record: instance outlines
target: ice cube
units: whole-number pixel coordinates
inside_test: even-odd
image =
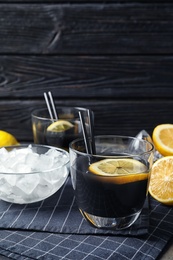
[[[43,177],[48,174],[44,174],[44,173],[40,175],[40,179],[39,183],[36,188],[35,191],[36,197],[37,195],[40,199],[40,197],[42,198],[47,197],[48,194],[52,194],[51,193],[53,189],[53,186],[51,182],[47,181],[46,178]]]
[[[36,170],[40,171],[44,171],[52,168],[53,164],[53,158],[49,156],[46,155],[46,154],[42,154],[39,156],[38,163],[36,169]]]
[[[46,154],[52,157],[53,158],[55,167],[58,167],[65,164],[68,160],[67,156],[59,151],[55,149],[51,148]]]
[[[8,152],[5,148],[2,148],[0,152],[1,156],[1,163],[2,161],[4,166],[5,164],[6,170],[5,172],[9,172],[8,169],[13,169],[14,171],[12,172],[15,172],[16,165],[23,163],[25,163],[26,158],[27,154],[29,154],[31,153],[31,149],[25,148],[27,149],[18,149],[20,150],[14,149]]]
[[[10,153],[15,155],[18,154],[26,154],[26,155],[30,153],[33,153],[32,148],[32,146],[28,146],[27,148],[15,149],[14,149],[8,153]]]
[[[62,155],[63,154],[59,151],[53,148],[52,148],[48,150],[45,154],[52,157],[58,157]]]
[[[17,176],[13,174],[8,175],[10,174],[5,174],[4,177],[5,182],[11,186],[12,186],[12,187],[16,185],[17,180]]]
[[[25,162],[26,154],[20,153],[22,154],[15,153],[17,154],[15,154],[11,157],[8,158],[5,162],[6,167],[9,168],[14,169],[14,173],[15,171],[15,169],[18,164],[24,164]]]
[[[67,167],[65,166],[64,165],[61,169],[57,169],[49,172],[49,174],[42,174],[41,177],[43,182],[43,178],[45,180],[52,185],[55,185],[62,177],[62,179],[67,177],[68,173],[69,172]]]
[[[39,154],[34,153],[30,153],[26,155],[25,162],[29,167],[30,165],[31,171],[35,171],[37,169],[39,160]]]
[[[0,160],[1,162],[5,161],[8,157],[8,151],[3,147],[4,148],[0,148]]]
[[[26,175],[21,175],[18,179],[16,183],[16,187],[17,187],[22,191],[27,194],[32,194],[32,193],[35,189],[39,183],[40,179],[39,174],[24,174]],[[32,200],[32,197],[31,198]]]
[[[7,166],[2,163],[0,163],[0,173],[11,173],[14,171],[10,168],[6,167]]]
[[[17,163],[13,169],[15,173],[31,173],[32,171],[31,167],[28,165],[24,163],[18,163],[18,165]]]

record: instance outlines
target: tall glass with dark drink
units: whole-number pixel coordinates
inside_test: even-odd
[[[81,125],[79,118],[79,111],[83,111],[82,112],[84,116],[86,127],[87,129],[88,121],[88,110],[90,110],[86,108],[74,107],[56,107],[56,111],[58,116],[58,119],[51,119],[47,109],[38,109],[34,111],[33,112],[31,116],[32,120],[32,127],[33,133],[34,143],[55,146],[63,149],[68,150],[69,146],[69,143],[75,139],[80,137],[82,136],[82,132]],[[90,114],[93,116],[93,113]]]
[[[154,148],[152,144],[146,141],[137,138],[121,136],[95,136],[96,155],[88,154],[86,152],[84,142],[82,139],[77,139],[70,144],[70,162],[72,183],[77,203],[80,211],[87,221],[96,227],[105,228],[123,229],[129,227],[136,221],[140,214],[144,204],[147,195],[149,182],[150,171],[153,161]]]

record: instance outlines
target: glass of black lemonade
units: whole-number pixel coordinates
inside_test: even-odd
[[[55,146],[64,149],[68,151],[69,147],[69,143],[73,140],[82,136],[82,132],[81,125],[79,117],[79,110],[83,113],[86,126],[87,130],[88,120],[88,110],[90,110],[86,108],[74,107],[56,107],[56,111],[58,116],[58,120],[56,119],[51,119],[47,109],[38,109],[32,112],[31,116],[32,122],[32,127],[33,133],[34,143]],[[92,119],[93,121],[93,112],[91,112]]]
[[[77,139],[70,143],[70,163],[72,184],[77,202],[80,211],[87,221],[96,227],[103,228],[107,228],[122,229],[131,226],[137,219],[141,212],[147,195],[150,175],[150,170],[153,163],[154,150],[154,146],[150,143],[144,140],[136,138],[123,136],[95,136],[96,155],[88,154],[86,153],[85,146],[83,139]]]

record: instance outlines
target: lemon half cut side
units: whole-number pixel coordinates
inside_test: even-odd
[[[156,126],[153,131],[152,137],[156,150],[158,150],[158,152],[164,156],[168,156],[173,155],[173,124],[161,124],[157,126]]]
[[[163,157],[155,162],[153,165],[151,173],[149,188],[149,192],[153,198],[162,203],[166,205],[173,205],[173,156],[165,156],[167,157]]]
[[[132,159],[124,158],[126,159],[106,159],[93,163],[89,166],[89,171],[94,174],[105,178],[105,180],[110,180],[118,184],[120,184],[138,181],[147,179],[148,177],[148,173],[147,168],[144,164],[139,161]]]
[[[74,127],[74,125],[68,121],[66,120],[59,120],[55,122],[54,122],[50,125],[48,126],[47,131],[56,132],[64,132],[69,129]]]

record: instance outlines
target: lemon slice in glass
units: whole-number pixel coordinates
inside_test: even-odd
[[[56,132],[64,132],[68,130],[69,130],[69,129],[74,127],[74,125],[68,121],[64,120],[59,120],[55,122],[54,122],[50,125],[48,126],[47,131]]]
[[[138,181],[147,179],[148,177],[148,171],[146,166],[141,162],[137,160],[133,159],[123,158],[125,159],[120,159],[116,158],[118,159],[106,159],[93,163],[89,166],[89,171],[101,177],[104,177],[104,180],[108,181],[109,180],[114,182],[118,184],[120,184]]]

